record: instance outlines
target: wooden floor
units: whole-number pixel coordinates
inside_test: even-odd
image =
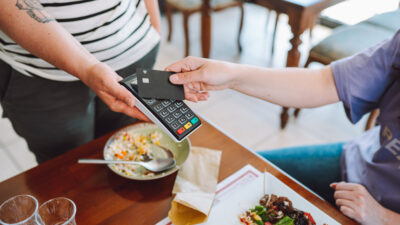
[[[291,119],[287,127],[283,132],[279,128],[279,119],[280,107],[230,90],[213,92],[209,101],[195,104],[188,103],[195,111],[236,139],[245,146],[256,151],[272,149],[289,146],[316,144],[331,142],[345,141],[360,135],[365,123],[365,118],[355,126],[348,121],[340,103],[319,108],[302,110],[299,117],[295,120]],[[290,46],[288,41],[291,37],[286,17],[282,14],[278,27],[274,56],[270,54],[272,31],[275,15],[266,24],[268,13],[266,9],[252,5],[245,4],[245,21],[242,39],[243,52],[240,56],[237,49],[236,40],[239,21],[239,9],[230,9],[213,15],[212,43],[211,58],[246,64],[277,68],[284,67],[286,60],[286,54]],[[17,174],[36,165],[33,155],[29,152],[24,140],[16,135],[12,129],[10,122],[6,119],[0,119],[0,181]],[[174,30],[171,42],[167,44],[166,39],[167,24],[163,17],[163,30],[161,46],[155,69],[162,69],[171,63],[182,58],[184,51],[184,45],[181,15],[177,14],[173,16]],[[311,46],[330,34],[330,30],[324,27],[316,26],[311,40],[308,31],[303,36],[303,44],[300,49],[303,55],[301,61],[304,65],[308,50]],[[191,55],[200,56],[200,15],[193,15],[190,19],[190,29]],[[316,64],[311,67],[320,67],[321,65]]]

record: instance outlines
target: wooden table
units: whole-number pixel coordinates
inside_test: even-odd
[[[168,177],[153,181],[134,181],[123,178],[113,173],[105,165],[84,165],[76,163],[78,158],[101,158],[104,145],[111,133],[87,144],[70,151],[59,157],[49,161],[19,175],[0,183],[0,203],[13,196],[20,194],[32,194],[42,203],[47,200],[59,196],[64,196],[73,200],[77,206],[77,223],[82,225],[101,224],[116,224],[121,225],[125,224],[146,225],[155,224],[167,216],[172,198],[171,193],[176,173]],[[194,146],[202,146],[215,149],[219,149],[223,151],[219,177],[219,182],[247,164],[251,164],[261,171],[265,169],[274,175],[339,222],[343,224],[356,224],[351,220],[344,216],[333,207],[308,191],[300,185],[286,176],[265,160],[245,148],[203,120],[203,126],[189,138]]]
[[[291,31],[293,35],[292,39],[290,40],[291,48],[288,52],[286,66],[289,67],[298,67],[300,58],[299,46],[302,44],[300,37],[303,32],[313,26],[321,11],[344,0],[250,0],[250,2],[267,8],[275,11],[280,14],[283,13],[288,15],[289,20],[288,22],[291,28]],[[210,54],[211,38],[211,19],[210,0],[203,0],[202,13],[201,38],[202,44],[202,53],[203,57],[208,58]],[[288,113],[288,108],[283,107],[281,115],[281,128],[285,127],[289,118]]]

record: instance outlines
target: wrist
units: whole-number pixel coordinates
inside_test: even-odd
[[[390,210],[387,209],[383,207],[381,207],[379,215],[380,217],[381,224],[386,225],[392,225],[396,218],[394,218],[396,214]]]
[[[241,75],[243,74],[242,67],[240,64],[230,63],[224,63],[226,64],[224,69],[226,69],[222,71],[228,71],[229,76],[231,76],[231,79],[229,83],[228,88],[233,89],[238,89],[238,88],[241,84],[243,82],[242,79],[243,76]]]
[[[400,214],[398,214],[390,210],[383,207],[381,207],[381,213],[379,213],[380,217],[381,224],[386,225],[391,225],[396,223],[396,222],[400,220]]]
[[[76,78],[77,77],[85,83],[87,82],[85,81],[89,78],[90,74],[93,74],[93,71],[103,63],[101,62],[94,57],[93,58],[85,60],[84,62],[80,63],[81,64],[76,67],[78,68],[75,74]]]

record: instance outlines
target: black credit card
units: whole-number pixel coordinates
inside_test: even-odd
[[[185,98],[184,90],[183,85],[178,85],[172,84],[169,80],[169,78],[173,73],[165,71],[159,71],[155,70],[138,68],[136,71],[137,77],[138,95],[143,98],[163,99],[176,100],[184,100]]]

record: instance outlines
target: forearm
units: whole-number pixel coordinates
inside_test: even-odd
[[[334,80],[330,66],[319,69],[287,68],[281,69],[272,69],[243,65],[233,65],[230,70],[234,75],[233,89],[248,95],[263,99],[269,102],[283,106],[300,108],[315,107],[324,105],[339,101],[339,99]]]
[[[59,24],[47,14],[36,0],[8,0],[0,2],[0,29],[21,46],[28,51],[38,57],[52,64],[58,68],[67,72],[79,78],[85,75],[85,71],[99,61],[92,55],[70,34]]]
[[[161,21],[159,8],[158,1],[156,0],[145,0],[145,5],[150,17],[150,21],[153,27],[160,33],[161,29]]]

